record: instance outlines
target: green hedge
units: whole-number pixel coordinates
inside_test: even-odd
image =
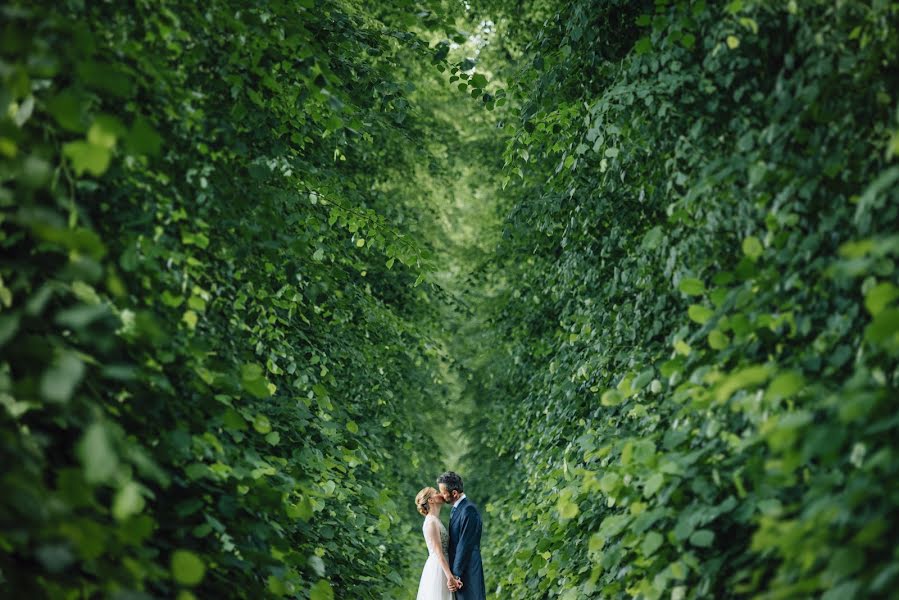
[[[500,292],[479,305],[490,313],[494,331],[483,334],[482,347],[495,348],[473,375],[470,393],[484,399],[471,462],[483,466],[477,482],[500,487],[487,504],[486,570],[489,586],[499,598],[665,597],[864,598],[893,596],[899,575],[896,416],[899,315],[896,261],[899,250],[899,112],[899,10],[890,2],[558,2],[527,46],[509,85],[518,112],[507,122],[506,179],[507,222],[490,281]]]
[[[430,250],[399,222],[415,223],[422,205],[414,197],[383,193],[385,182],[405,176],[427,152],[428,112],[412,103],[409,73],[436,73],[444,61],[414,32],[444,26],[435,16],[345,2],[212,2],[12,4],[1,6],[0,87],[0,228],[0,590],[25,598],[263,597],[283,595],[315,599],[408,597],[407,570],[420,569],[420,529],[410,499],[442,466],[422,417],[435,400],[427,390],[437,376],[430,284],[419,285],[431,267]]]

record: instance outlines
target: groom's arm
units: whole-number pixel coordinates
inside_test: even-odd
[[[481,526],[480,517],[475,509],[471,507],[460,516],[459,528],[460,528],[459,540],[457,544],[452,567],[452,572],[457,578],[461,578],[462,572],[469,559],[474,548],[477,533]]]

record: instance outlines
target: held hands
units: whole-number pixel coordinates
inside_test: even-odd
[[[447,587],[451,592],[455,592],[462,588],[463,584],[461,579],[457,577],[452,577],[447,580]]]

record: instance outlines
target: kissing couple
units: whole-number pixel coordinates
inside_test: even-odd
[[[462,477],[451,471],[443,474],[437,480],[438,489],[426,487],[417,494],[415,501],[418,512],[424,516],[423,531],[429,555],[422,572],[416,600],[487,600],[480,551],[482,523],[477,507],[467,498],[463,490]],[[445,503],[452,505],[448,532],[440,520],[440,512]]]

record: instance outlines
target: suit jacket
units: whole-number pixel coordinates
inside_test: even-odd
[[[480,544],[482,529],[482,522],[477,507],[465,497],[451,512],[449,531],[450,540],[449,547],[449,561],[451,570],[454,575],[462,580],[463,588],[456,593],[456,600],[486,600],[486,592],[480,550]]]

